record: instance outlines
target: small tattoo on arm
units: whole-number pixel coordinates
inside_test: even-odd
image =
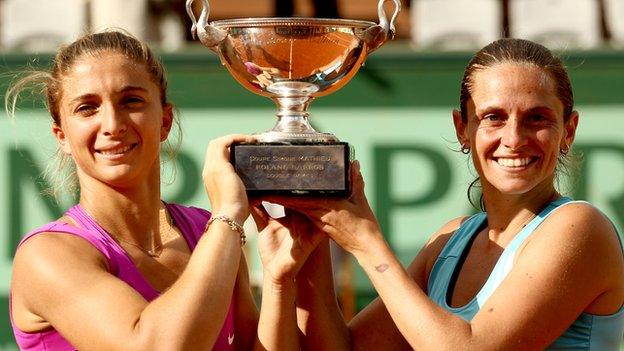
[[[376,271],[380,272],[381,273],[382,273],[388,269],[389,267],[389,265],[387,264],[381,264],[377,266],[375,266]]]

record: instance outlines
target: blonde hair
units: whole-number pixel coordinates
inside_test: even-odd
[[[159,87],[161,103],[164,107],[167,103],[167,82],[165,69],[163,65],[146,44],[130,35],[119,30],[108,30],[103,32],[86,34],[72,43],[61,47],[55,56],[49,69],[45,70],[39,70],[33,69],[24,71],[16,81],[10,85],[5,95],[5,109],[9,118],[15,118],[16,108],[22,94],[28,89],[34,94],[45,97],[45,103],[54,124],[61,126],[61,119],[59,113],[59,106],[63,90],[63,79],[72,68],[76,61],[84,55],[98,56],[106,52],[114,52],[119,53],[135,62],[144,66],[152,80]],[[57,149],[52,162],[48,163],[43,175],[52,183],[51,193],[55,196],[64,191],[74,196],[78,189],[78,184],[73,159]],[[181,132],[178,119],[174,117],[174,123],[178,133],[178,139],[172,147],[167,141],[164,152],[172,160],[181,144]]]

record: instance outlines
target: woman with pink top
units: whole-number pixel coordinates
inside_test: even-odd
[[[240,247],[246,242],[242,224],[249,215],[250,207],[243,185],[228,161],[228,148],[232,143],[254,141],[249,136],[228,136],[212,141],[208,147],[202,179],[214,214],[202,209],[163,202],[160,197],[160,149],[176,121],[166,94],[167,84],[162,64],[143,43],[123,33],[111,31],[87,35],[59,50],[49,71],[31,73],[8,91],[8,105],[13,105],[22,90],[32,85],[43,88],[52,120],[52,132],[58,143],[60,161],[71,169],[66,179],[74,180],[79,189],[79,202],[62,217],[31,232],[20,243],[14,261],[10,302],[11,320],[17,343],[22,350],[202,350],[298,349],[293,293],[289,294],[277,283],[291,279],[301,265],[291,264],[290,248],[299,245],[298,254],[306,256],[317,243],[282,238],[278,232],[260,238],[266,277],[263,292],[263,312],[258,314],[250,292],[247,266]]]

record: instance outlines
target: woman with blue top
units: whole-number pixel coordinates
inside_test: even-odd
[[[545,349],[618,350],[624,329],[624,255],[616,229],[606,216],[590,204],[562,196],[555,187],[559,168],[569,157],[579,119],[578,113],[574,111],[571,84],[562,62],[543,46],[525,40],[501,39],[486,46],[475,55],[467,66],[461,86],[460,109],[453,112],[453,120],[462,152],[470,155],[479,176],[476,182],[483,191],[479,203],[484,212],[451,220],[436,232],[405,270],[387,244],[364,194],[364,183],[356,161],[352,173],[353,195],[348,199],[270,199],[308,216],[318,232],[323,232],[356,257],[380,296],[346,325],[342,320],[333,295],[330,260],[326,244],[321,244],[308,259],[296,278],[298,320],[308,348],[316,350],[356,349],[361,350],[530,350]]]

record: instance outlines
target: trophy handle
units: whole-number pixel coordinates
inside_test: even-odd
[[[193,38],[198,37],[201,43],[212,50],[217,52],[217,46],[228,36],[227,32],[217,28],[207,23],[210,10],[210,6],[208,0],[201,0],[203,7],[200,15],[198,19],[196,19],[192,9],[192,5],[196,0],[186,0],[186,10],[192,22],[191,31]]]
[[[378,5],[379,24],[371,27],[364,31],[360,36],[363,41],[366,42],[369,48],[368,53],[372,52],[376,50],[389,40],[394,39],[395,31],[395,22],[401,9],[401,0],[379,0]],[[387,1],[391,1],[395,4],[395,9],[392,16],[389,21],[383,6]]]

